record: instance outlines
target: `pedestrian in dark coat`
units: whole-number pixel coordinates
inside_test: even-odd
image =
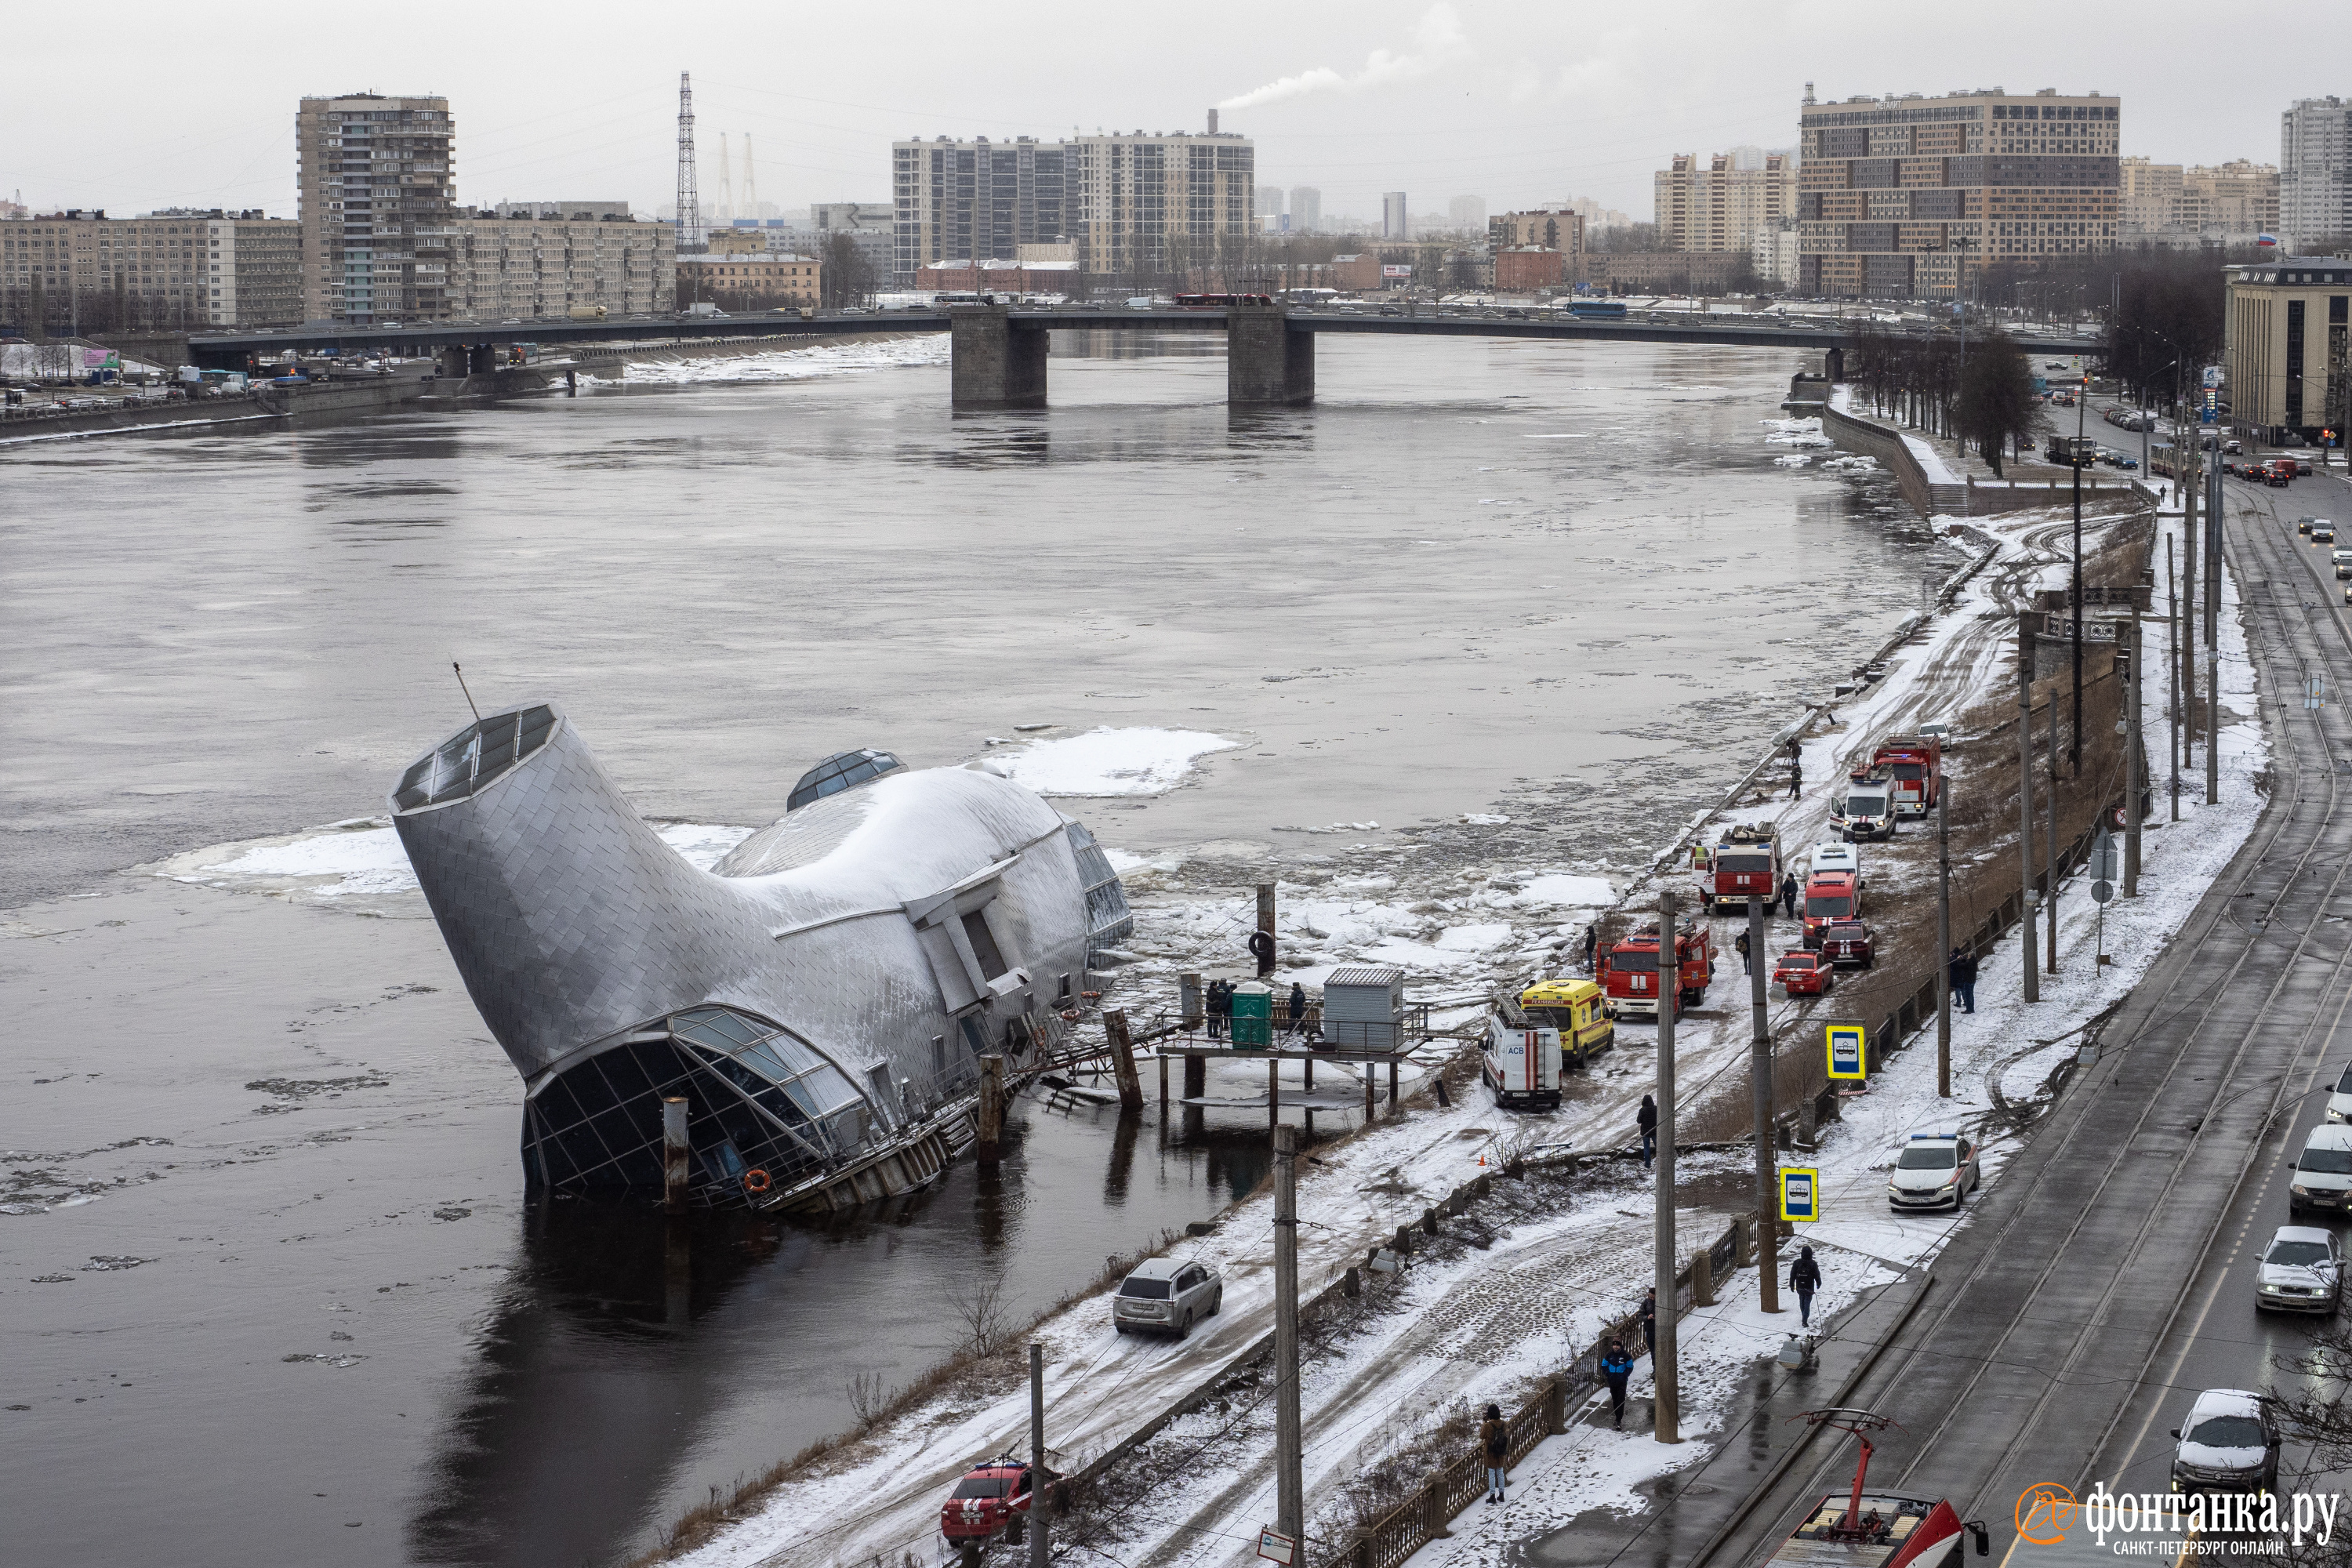
[[[1801,766],[1796,757],[1792,754],[1790,763],[1789,799],[1793,801],[1801,798],[1802,786],[1802,777]]]
[[[1735,946],[1743,960],[1743,974],[1752,973],[1752,958],[1750,951],[1751,946],[1749,933],[1743,929],[1735,939]]]
[[[1206,1005],[1208,1029],[1212,1039],[1224,1037],[1230,1015],[1232,985],[1220,978],[1211,982]]]
[[[1584,961],[1588,974],[1596,973],[1595,967],[1597,945],[1597,921],[1588,925],[1583,942]]]
[[[1307,1013],[1307,999],[1301,983],[1294,981],[1288,998],[1288,1007],[1291,1031],[1295,1034],[1304,1034]]]
[[[1611,1338],[1599,1363],[1611,1397],[1613,1424],[1621,1426],[1626,1401],[1628,1381],[1635,1366],[1634,1359],[1625,1348],[1621,1339]]]
[[[1793,917],[1797,914],[1796,906],[1800,891],[1798,884],[1792,874],[1785,874],[1780,890],[1784,917]]]
[[[1641,1137],[1643,1163],[1645,1171],[1652,1170],[1655,1152],[1659,1114],[1653,1096],[1645,1094],[1637,1115],[1637,1129]]]
[[[1655,1354],[1657,1304],[1655,1288],[1652,1288],[1646,1291],[1641,1309],[1641,1319],[1645,1343],[1645,1349],[1654,1363]]]
[[[1801,1247],[1800,1257],[1790,1265],[1789,1284],[1798,1298],[1801,1313],[1801,1325],[1809,1327],[1811,1300],[1822,1281],[1822,1272],[1810,1246]]]
[[[1965,1012],[1972,1014],[1974,1010],[1973,993],[1978,966],[1976,958],[1964,948],[1955,947],[1948,961],[1948,977],[1952,994],[1962,1002]]]
[[[1487,1481],[1487,1502],[1499,1503],[1506,1501],[1507,1483],[1507,1464],[1508,1447],[1508,1429],[1497,1405],[1488,1404],[1479,1428],[1479,1445]]]

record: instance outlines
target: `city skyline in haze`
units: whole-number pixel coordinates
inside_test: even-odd
[[[793,16],[721,0],[653,42],[627,42],[641,20],[613,6],[481,10],[417,0],[398,35],[328,27],[282,0],[246,0],[205,12],[125,0],[104,65],[106,112],[93,114],[88,26],[61,13],[28,12],[11,28],[16,85],[0,116],[0,192],[40,210],[98,206],[121,215],[173,205],[295,211],[294,105],[304,95],[373,92],[447,97],[457,135],[457,199],[471,206],[588,189],[622,193],[641,214],[669,204],[678,70],[694,72],[707,205],[719,133],[757,142],[759,198],[787,213],[816,201],[887,197],[893,140],[932,136],[1055,139],[1099,130],[1202,131],[1209,108],[1255,145],[1259,182],[1319,188],[1325,214],[1377,217],[1383,191],[1428,192],[1427,207],[1475,192],[1499,212],[1576,194],[1646,219],[1653,175],[1677,153],[1792,144],[1806,82],[1823,99],[1990,87],[2120,96],[2124,152],[2167,163],[2277,162],[2280,113],[2295,99],[2347,90],[2326,52],[2183,52],[2176,37],[2204,13],[2174,0],[2137,7],[2127,26],[1996,0],[1967,20],[1878,12],[1866,23],[1811,1],[1769,9],[1706,5],[1661,30],[1596,5],[1366,4],[1341,18],[1264,12],[1211,0],[1165,26],[1094,27],[1064,7],[920,7],[886,34],[854,15]]]

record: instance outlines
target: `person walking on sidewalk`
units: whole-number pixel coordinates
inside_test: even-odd
[[[1742,958],[1743,965],[1743,974],[1752,974],[1752,958],[1750,951],[1751,944],[1748,932],[1743,929],[1735,939],[1735,947]]]
[[[1490,1403],[1486,1407],[1484,1419],[1479,1426],[1479,1443],[1487,1482],[1487,1502],[1499,1504],[1506,1500],[1508,1479],[1507,1472],[1508,1429],[1498,1405]]]
[[[1640,1315],[1645,1344],[1645,1352],[1655,1363],[1656,1321],[1657,1304],[1655,1288],[1652,1287],[1646,1292],[1640,1310]]]
[[[1643,1165],[1645,1172],[1652,1170],[1655,1152],[1659,1114],[1653,1095],[1645,1094],[1637,1115],[1637,1129],[1641,1139]]]
[[[1598,1364],[1610,1394],[1613,1425],[1621,1426],[1625,1407],[1628,1382],[1635,1365],[1634,1358],[1626,1350],[1621,1339],[1612,1337]]]
[[[1796,905],[1799,894],[1799,888],[1792,873],[1786,873],[1780,887],[1780,899],[1784,917],[1793,918],[1796,913]]]
[[[1974,1013],[1973,992],[1978,969],[1977,959],[1965,948],[1954,947],[1948,961],[1948,976],[1951,992],[1963,1005],[1964,1012]]]
[[[1799,1258],[1790,1266],[1789,1283],[1798,1299],[1801,1314],[1801,1326],[1810,1328],[1810,1314],[1812,1300],[1822,1281],[1822,1272],[1810,1246],[1801,1247]]]

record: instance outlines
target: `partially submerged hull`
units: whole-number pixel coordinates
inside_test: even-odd
[[[687,1100],[694,1201],[823,1209],[882,1197],[930,1180],[969,1141],[982,1054],[999,1051],[1016,1062],[1058,1041],[1097,950],[1124,938],[1131,923],[1121,888],[1090,834],[1029,790],[982,767],[888,772],[806,801],[705,872],[677,857],[631,808],[558,709],[543,702],[512,709],[472,724],[407,768],[390,799],[394,821],[468,992],[525,1082],[524,1167],[533,1188],[658,1196],[663,1188],[662,1101]]]

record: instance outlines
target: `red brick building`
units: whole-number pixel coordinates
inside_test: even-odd
[[[1565,284],[1567,278],[1567,252],[1556,249],[1532,246],[1496,250],[1494,257],[1496,291],[1510,293],[1531,292]]]

